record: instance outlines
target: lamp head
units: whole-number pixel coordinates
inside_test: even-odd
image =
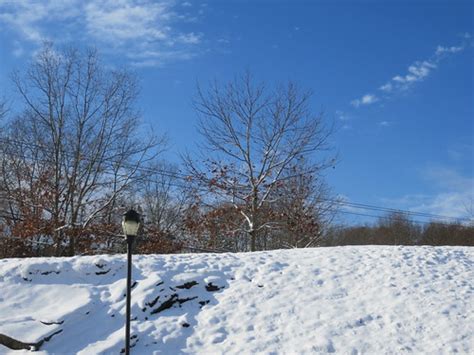
[[[135,237],[137,234],[140,224],[140,214],[131,208],[129,211],[128,211],[123,215],[122,226],[125,236],[130,236]]]

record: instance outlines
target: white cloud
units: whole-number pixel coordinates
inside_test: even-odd
[[[351,101],[351,103],[354,107],[358,107],[362,105],[369,105],[374,103],[378,101],[378,97],[372,94],[367,94],[362,97],[362,98]]]
[[[379,87],[379,91],[380,90],[387,92],[388,92],[392,91],[393,87],[393,86],[390,82],[388,83],[387,83]]]
[[[422,172],[423,177],[428,181],[444,189],[452,191],[469,191],[474,194],[474,177],[467,177],[462,175],[458,172],[456,170],[440,166],[430,166]]]
[[[15,57],[19,57],[23,56],[24,52],[24,48],[22,46],[19,41],[14,41],[13,44],[13,49],[12,53]]]
[[[134,53],[130,53],[129,57],[132,61],[132,65],[136,67],[159,67],[164,66],[168,62],[172,60],[188,60],[193,58],[196,54],[186,51],[166,51],[162,52],[158,50],[154,51],[146,51]]]
[[[335,114],[337,118],[338,119],[342,121],[346,121],[350,119],[350,118],[345,112],[338,110],[335,113]]]
[[[190,44],[199,44],[201,41],[202,35],[200,34],[195,34],[194,32],[190,32],[192,33],[183,34],[178,37],[178,40],[183,43]]]
[[[449,217],[446,221],[452,221],[451,218],[465,219],[469,218],[467,208],[469,201],[473,198],[472,193],[470,197],[463,192],[441,192],[434,195],[408,195],[404,197],[404,199],[410,211],[426,213]],[[434,218],[442,220],[445,218]]]
[[[438,193],[425,199],[423,202],[413,206],[413,210],[459,218],[467,218],[467,212],[466,207],[470,201],[474,201],[474,177],[465,176],[454,169],[441,166],[430,166],[422,171],[422,177],[429,183],[439,189]]]
[[[369,94],[362,96],[362,104],[371,104],[377,101],[378,101],[378,99],[375,95]]]
[[[422,172],[422,178],[439,191],[433,194],[409,194],[397,199],[384,199],[385,202],[396,208],[408,209],[412,211],[439,215],[456,218],[463,218],[474,217],[469,215],[468,208],[474,199],[474,178],[462,175],[457,170],[439,166],[425,168]]]
[[[136,4],[126,1],[120,1],[108,0],[110,1],[93,2],[87,3],[84,8],[85,12],[86,28],[90,35],[102,41],[117,41],[120,43],[130,40],[147,41],[165,40],[168,36],[169,28],[165,25],[170,16],[168,4],[164,3],[146,3]]]
[[[440,55],[446,53],[456,53],[462,51],[464,48],[461,46],[454,46],[448,47],[438,46],[435,53],[436,55]]]
[[[390,84],[394,88],[399,90],[408,88],[415,83],[423,80],[431,73],[432,69],[436,68],[436,64],[430,61],[424,61],[420,62],[418,61],[408,67],[408,73],[403,76],[397,75],[392,78],[392,83],[388,83],[384,85]]]
[[[378,125],[384,127],[388,127],[390,124],[390,122],[388,121],[382,121],[378,123]]]
[[[63,21],[68,21],[78,14],[77,8],[78,4],[78,0],[70,0],[58,1],[46,0],[41,2],[35,1],[24,1],[0,2],[0,22],[20,33],[22,37],[30,41],[36,42],[40,42],[51,39],[44,27],[44,25],[58,20]]]
[[[471,142],[471,144],[467,144],[459,142],[456,142],[456,143],[450,146],[447,150],[448,155],[450,159],[456,162],[459,162],[464,161],[468,162],[472,161],[474,154],[474,146]]]
[[[351,105],[355,107],[359,107],[361,103],[360,99],[355,99],[351,101]]]
[[[414,85],[428,78],[432,71],[438,67],[440,62],[449,55],[453,55],[462,51],[467,47],[468,42],[471,36],[468,32],[462,35],[464,40],[463,43],[457,46],[444,46],[438,45],[431,57],[425,60],[415,62],[408,66],[406,73],[393,76],[389,81],[379,87],[378,90],[382,92],[380,99],[373,95],[366,95],[360,99],[356,99],[350,102],[353,106],[358,107],[365,104],[369,104],[387,97],[392,94],[410,89]],[[364,98],[373,97],[377,99],[374,101],[367,100],[364,103]]]
[[[168,61],[190,58],[196,50],[196,46],[201,43],[203,35],[195,32],[181,31],[177,28],[180,22],[191,22],[187,20],[195,17],[195,15],[179,13],[181,7],[190,8],[190,3],[178,3],[174,0],[64,0],[60,1],[48,0],[40,1],[27,0],[14,2],[0,2],[0,28],[7,28],[16,32],[22,40],[38,44],[46,40],[57,42],[72,41],[80,41],[97,46],[108,52],[113,51],[122,55],[122,57],[132,58],[135,53],[154,53],[149,58],[142,58],[142,62],[161,64]]]

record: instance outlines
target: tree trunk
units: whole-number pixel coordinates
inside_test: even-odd
[[[257,232],[254,230],[252,230],[249,234],[251,238],[251,250],[252,252],[256,251],[256,242]]]

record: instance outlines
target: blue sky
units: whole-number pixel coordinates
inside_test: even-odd
[[[452,216],[463,216],[474,198],[473,2],[452,0],[412,1],[180,1],[71,0],[57,1],[0,1],[0,93],[14,101],[8,77],[13,68],[22,69],[44,40],[53,40],[57,45],[74,44],[96,46],[103,55],[106,64],[112,66],[130,66],[141,77],[142,93],[139,104],[144,114],[144,121],[170,137],[171,147],[167,157],[173,160],[186,149],[193,150],[198,139],[195,128],[196,118],[191,106],[191,99],[197,82],[205,83],[213,79],[226,81],[248,69],[260,80],[273,84],[291,79],[314,92],[312,105],[315,111],[323,110],[328,118],[336,121],[339,128],[333,139],[340,156],[340,164],[326,176],[334,192],[352,201]]]

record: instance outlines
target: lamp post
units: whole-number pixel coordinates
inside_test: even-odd
[[[123,216],[122,226],[125,237],[126,235],[127,247],[127,276],[126,299],[126,309],[125,350],[125,354],[128,355],[130,354],[130,318],[131,310],[130,312],[131,300],[131,293],[132,253],[132,245],[133,241],[137,234],[140,224],[140,214],[134,210],[130,208]]]

